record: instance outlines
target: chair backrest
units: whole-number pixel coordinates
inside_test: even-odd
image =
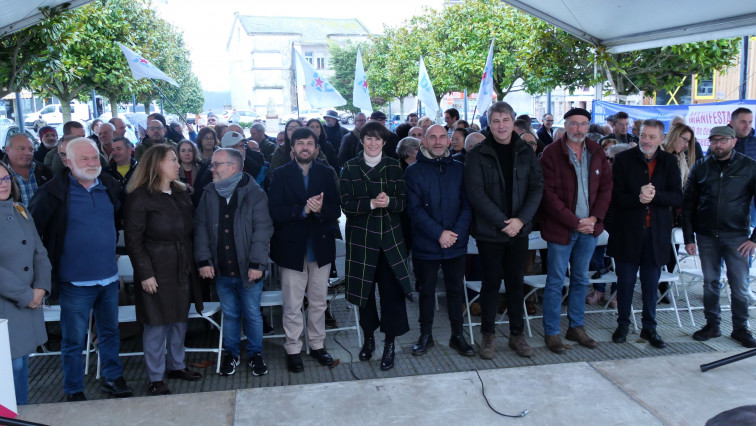
[[[547,243],[541,236],[540,231],[532,231],[527,238],[529,239],[528,246],[528,250],[539,250],[547,248]]]
[[[671,238],[672,244],[684,244],[684,238],[682,229],[679,227],[677,227],[672,229]]]
[[[479,254],[479,253],[476,241],[471,235],[468,239],[467,252],[468,255],[475,255]]]
[[[129,282],[133,280],[134,271],[133,266],[130,260],[129,256],[122,255],[117,258],[117,268],[119,277],[123,278],[125,282]]]
[[[598,237],[597,242],[597,246],[606,246],[608,243],[609,234],[605,229]]]

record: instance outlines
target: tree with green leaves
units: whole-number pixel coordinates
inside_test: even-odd
[[[347,105],[338,108],[355,113],[360,112],[359,108],[354,107],[352,100],[353,86],[356,64],[356,60],[358,45],[349,40],[342,45],[334,43],[329,46],[330,64],[336,74],[328,80],[335,88],[347,101]]]

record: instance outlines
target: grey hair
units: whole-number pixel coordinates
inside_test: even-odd
[[[408,158],[410,151],[416,149],[420,149],[421,142],[419,139],[412,137],[404,137],[397,145],[396,152],[402,160]]]
[[[613,158],[618,154],[631,148],[629,144],[627,143],[621,143],[613,145],[607,149],[607,154],[608,156]]]
[[[485,136],[478,132],[471,132],[465,139],[465,150],[469,151],[474,145],[475,144],[479,143],[485,140]],[[481,139],[477,141],[474,140],[477,139]]]
[[[84,137],[77,137],[77,138],[69,142],[66,148],[66,154],[67,158],[72,160],[75,159],[74,148],[79,145],[87,144],[91,146],[99,153],[99,151],[94,141],[91,139]]]
[[[515,112],[511,105],[506,102],[501,101],[497,101],[492,104],[487,111],[489,120],[493,112],[504,113],[509,114],[514,121],[516,116]]]
[[[228,156],[230,161],[234,163],[239,171],[243,171],[243,164],[244,160],[241,154],[238,150],[230,148],[221,148],[216,150],[213,155],[222,152],[226,153]]]
[[[101,123],[101,127],[104,126],[108,126],[114,133],[116,130],[116,129],[114,125],[112,123],[108,122],[103,122],[105,123]]]
[[[255,123],[254,123],[250,126],[251,130],[252,128],[257,130],[260,131],[264,132],[266,131],[266,127],[261,123],[257,122]]]

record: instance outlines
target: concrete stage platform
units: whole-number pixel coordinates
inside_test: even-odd
[[[481,392],[481,384],[475,371],[387,378],[183,394],[168,396],[97,400],[83,402],[43,404],[20,407],[19,419],[53,425],[357,425],[517,424],[530,425],[701,425],[720,412],[743,405],[756,404],[753,388],[756,377],[756,357],[748,359],[704,373],[700,372],[699,365],[731,355],[738,351],[665,356],[636,359],[567,363],[483,370],[479,372],[491,405],[499,411],[516,415],[527,409],[526,417],[515,419],[503,418],[488,408]]]

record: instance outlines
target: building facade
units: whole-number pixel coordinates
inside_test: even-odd
[[[347,41],[360,42],[367,39],[370,31],[357,19],[343,19],[245,16],[236,13],[227,45],[231,86],[231,102],[235,108],[253,110],[262,116],[270,118],[290,112],[299,105],[300,110],[308,107],[303,87],[297,87],[293,50],[297,50],[328,80],[333,74],[328,51],[330,43],[343,44]]]

